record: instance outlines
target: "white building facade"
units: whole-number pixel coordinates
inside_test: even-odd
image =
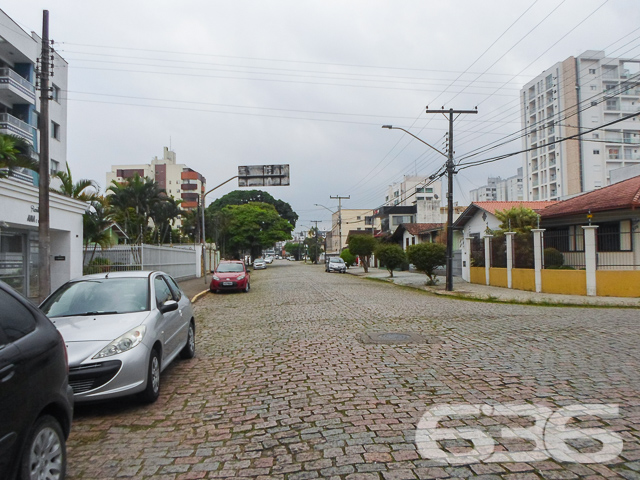
[[[147,177],[157,182],[160,189],[170,196],[177,200],[182,200],[180,207],[184,210],[192,210],[197,208],[202,194],[206,193],[206,178],[199,173],[183,164],[177,164],[176,153],[164,147],[163,158],[154,157],[150,164],[119,165],[113,165],[110,172],[106,173],[106,183],[107,187],[114,181],[119,183],[137,174],[141,177]],[[176,225],[180,224],[179,218]]]
[[[522,201],[524,193],[523,190],[523,168],[519,167],[516,174],[505,179],[499,177],[488,177],[487,184],[476,189],[470,190],[470,198],[471,202],[502,201]]]
[[[554,200],[599,188],[611,183],[611,171],[620,168],[640,163],[640,121],[637,116],[608,126],[603,126],[640,110],[640,59],[606,58],[603,51],[587,51],[580,55],[556,64],[526,84],[521,91],[521,121],[526,134],[523,138],[523,149],[527,151],[523,160],[523,181],[526,200]],[[558,143],[553,142],[594,128],[598,129],[581,136],[577,139]]]
[[[411,176],[405,175],[401,182],[396,182],[388,187],[388,191],[386,195],[384,204],[388,206],[407,206],[414,205],[417,201],[426,200],[442,200],[442,181],[437,181],[427,186],[425,185],[430,182],[428,177],[417,175]]]

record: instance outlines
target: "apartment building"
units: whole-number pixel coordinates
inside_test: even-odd
[[[527,150],[523,159],[523,182],[526,201],[554,200],[599,188],[611,183],[610,171],[640,163],[640,120],[635,116],[611,125],[605,125],[640,111],[640,59],[608,58],[603,51],[587,51],[576,57],[571,57],[552,66],[526,84],[521,90],[521,119],[524,131],[523,146]],[[554,143],[558,140],[596,128],[574,140]]]
[[[387,206],[407,206],[414,205],[417,201],[426,200],[435,200],[442,199],[442,181],[437,181],[427,186],[425,185],[430,182],[428,176],[412,175],[404,175],[402,182],[395,182],[388,187],[388,191],[386,195],[384,204]]]
[[[347,238],[350,231],[357,231],[359,230],[371,232],[372,227],[373,209],[343,209],[339,212],[337,211],[332,214],[332,229],[327,237],[327,253],[335,253],[339,252],[347,246]]]
[[[36,157],[43,141],[49,142],[51,174],[66,168],[67,156],[67,104],[66,97],[68,68],[66,62],[59,54],[53,53],[53,75],[51,79],[50,124],[50,138],[42,139],[38,129],[38,113],[40,106],[40,93],[36,88],[36,65],[42,49],[40,36],[26,32],[0,9],[0,133],[18,136],[32,145]],[[31,299],[41,297],[39,289],[39,239],[38,234],[39,204],[38,174],[29,170],[17,169],[9,178],[0,180],[0,279]],[[85,203],[51,192],[49,209],[51,254],[50,273],[51,287],[55,289],[69,280],[82,274],[82,260],[83,214],[87,207]],[[56,179],[51,184],[56,187]],[[41,292],[45,295],[51,292]]]
[[[177,200],[182,200],[181,208],[188,211],[197,208],[202,194],[206,192],[206,178],[199,173],[183,164],[177,164],[176,153],[164,146],[163,158],[154,157],[149,164],[125,165],[113,165],[110,172],[106,173],[106,186],[110,185],[112,181],[120,182],[137,174],[141,177],[146,177],[152,179],[158,183],[160,189],[170,196]],[[176,226],[180,225],[179,219]]]
[[[499,177],[488,177],[487,184],[470,191],[470,202],[500,201],[522,201],[524,196],[523,185],[523,167],[518,167],[516,175],[503,179]]]

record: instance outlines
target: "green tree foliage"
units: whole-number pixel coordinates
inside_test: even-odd
[[[171,236],[170,233],[175,219],[183,213],[180,207],[181,200],[176,200],[171,197],[164,197],[162,200],[154,203],[150,211],[150,216],[154,224],[154,229],[153,236],[160,244],[168,242]]]
[[[304,245],[300,243],[296,242],[286,242],[284,248],[286,253],[294,256],[299,261],[304,251]]]
[[[248,250],[254,258],[259,257],[263,249],[271,247],[277,242],[291,238],[292,225],[280,216],[273,205],[259,202],[252,202],[247,204],[237,205],[227,205],[221,211],[225,218],[227,227],[225,232],[228,243],[227,247],[237,256]]]
[[[312,227],[308,233],[308,235],[304,242],[307,247],[307,250],[309,254],[309,257],[314,264],[318,264],[318,258],[323,251],[324,251],[322,247],[323,243],[322,237],[318,234],[318,230],[316,227]]]
[[[407,250],[407,256],[410,263],[414,265],[417,270],[426,274],[429,279],[427,283],[430,285],[434,285],[436,281],[434,272],[437,267],[445,265],[446,261],[446,246],[438,243],[423,243],[409,246]]]
[[[261,203],[265,203],[273,205],[280,216],[291,224],[294,229],[299,216],[294,212],[288,203],[275,198],[268,193],[260,190],[235,190],[217,199],[208,206],[206,210],[207,216],[207,226],[209,223],[209,216],[213,216],[216,212],[220,211],[225,207],[229,205],[239,205],[256,202]],[[214,232],[210,230],[211,227],[207,229],[207,236],[213,238]]]
[[[340,254],[340,256],[344,261],[348,268],[354,265],[356,260],[356,256],[348,249],[350,248],[345,248]]]
[[[109,229],[113,223],[108,212],[108,199],[96,196],[91,201],[91,205],[87,210],[83,216],[83,241],[85,254],[92,248],[91,256],[89,263],[93,260],[96,250],[98,246],[102,249],[110,246],[112,242]]]
[[[11,172],[19,168],[25,168],[36,172],[40,169],[38,162],[32,158],[31,154],[33,149],[29,143],[20,137],[6,134],[0,134],[0,178],[7,178]]]
[[[62,171],[56,172],[54,176],[61,180],[61,186],[57,189],[53,189],[51,190],[62,195],[83,201],[90,201],[96,198],[99,187],[95,181],[87,179],[82,179],[76,182],[73,181],[72,175],[69,164],[67,162],[66,171]]]
[[[561,268],[564,264],[564,257],[562,253],[558,250],[554,248],[550,247],[544,249],[544,264],[545,268],[556,269]]]
[[[534,264],[533,235],[531,230],[537,227],[538,221],[538,215],[530,208],[521,206],[502,211],[496,211],[495,215],[501,223],[498,230],[493,231],[492,248],[496,250],[493,256],[494,261],[492,266],[499,267],[506,267],[506,249],[505,232],[515,232],[513,253],[514,257],[514,266],[521,268],[533,268]]]
[[[394,269],[402,267],[406,263],[407,259],[405,252],[399,245],[392,243],[386,243],[378,245],[375,251],[375,254],[378,260],[386,267],[389,272],[392,278]]]
[[[377,241],[373,236],[366,234],[353,234],[355,235],[350,235],[348,241],[349,249],[352,254],[360,257],[365,272],[367,274],[370,263],[370,259],[377,245]]]

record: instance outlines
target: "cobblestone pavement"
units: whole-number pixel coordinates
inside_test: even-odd
[[[636,310],[568,308],[491,304],[456,300],[348,275],[325,274],[322,267],[279,261],[264,271],[253,272],[251,293],[208,295],[197,302],[197,357],[190,361],[177,361],[162,374],[161,397],[154,405],[141,405],[130,399],[103,404],[78,406],[68,446],[69,459],[68,476],[72,479],[130,478],[164,480],[211,478],[269,478],[297,480],[318,478],[393,479],[465,477],[526,479],[607,478],[640,479],[640,419],[639,316]],[[552,458],[513,462],[450,465],[422,456],[416,445],[416,425],[429,407],[451,403],[498,405],[514,403],[544,405],[554,411],[575,404],[617,404],[620,408],[618,418],[580,417],[579,427],[603,428],[620,436],[624,442],[621,454],[605,463],[563,463]],[[531,426],[530,418],[471,416],[442,421],[442,427],[480,426],[495,438],[497,452],[533,450],[531,442],[500,436],[501,426]],[[388,331],[421,334],[427,344],[371,344],[360,341]],[[600,444],[578,439],[572,444],[588,456],[599,450]],[[465,440],[451,440],[441,443],[451,452],[469,451]]]

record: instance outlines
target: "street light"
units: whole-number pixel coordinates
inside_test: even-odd
[[[317,206],[321,207],[325,209],[331,213],[333,215],[335,212],[323,205],[315,203],[314,205]],[[326,237],[325,240],[325,258],[327,253]],[[333,238],[332,240],[332,249],[333,247]],[[332,224],[332,228],[333,230],[333,226]]]

